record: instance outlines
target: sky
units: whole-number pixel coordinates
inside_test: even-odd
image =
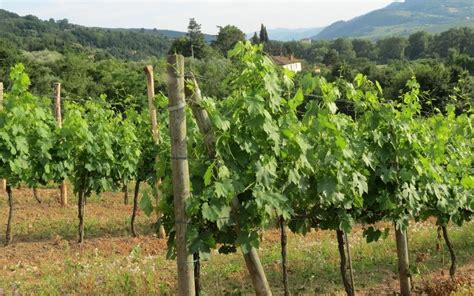
[[[258,31],[262,22],[268,28],[306,28],[326,26],[338,20],[346,20],[389,5],[394,0],[307,0],[285,1],[279,0],[267,1],[263,0],[243,1],[222,0],[218,1],[184,0],[167,1],[159,0],[140,0],[136,1],[128,0],[0,0],[0,8],[22,15],[32,14],[42,19],[67,19],[72,23],[89,26],[116,28],[152,28],[185,31],[190,18],[194,17],[202,26],[202,31],[211,34],[216,34],[219,26],[224,26],[230,24],[235,25],[246,33]]]

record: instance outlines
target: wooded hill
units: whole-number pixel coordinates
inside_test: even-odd
[[[339,21],[327,27],[321,32],[313,37],[315,39],[333,39],[343,37],[362,37],[374,39],[378,39],[385,36],[397,35],[407,36],[417,31],[426,31],[432,33],[438,33],[455,27],[470,26],[474,26],[474,2],[470,0],[407,0],[404,2],[395,2],[382,9],[376,10],[348,21]]]
[[[61,53],[68,52],[89,52],[92,54],[107,57],[113,57],[126,59],[137,60],[152,56],[162,56],[166,54],[171,45],[171,40],[155,30],[124,30],[86,27],[69,23],[67,19],[59,20],[52,19],[44,21],[32,15],[22,17],[16,14],[0,9],[0,39],[17,48],[28,51],[36,51],[45,50],[56,51]]]
[[[163,29],[159,29],[153,28],[154,29],[140,28],[116,28],[112,29],[108,29],[110,30],[127,32],[131,32],[152,33],[158,35],[161,37],[166,37],[170,39],[174,39],[182,37],[187,35],[187,32],[172,30]],[[203,34],[204,38],[207,43],[210,43],[216,40],[216,35],[207,34]]]

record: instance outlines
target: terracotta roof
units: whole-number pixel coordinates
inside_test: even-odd
[[[289,56],[291,57],[283,56],[272,56],[272,59],[276,64],[281,65],[285,65],[301,62],[304,60],[293,58],[295,57]]]

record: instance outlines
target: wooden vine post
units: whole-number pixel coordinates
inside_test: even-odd
[[[411,291],[411,282],[409,274],[409,261],[408,246],[407,239],[406,230],[398,229],[396,226],[395,232],[396,236],[396,240],[398,260],[398,266],[400,286],[400,291],[402,296],[406,296],[410,295]]]
[[[155,103],[154,77],[153,71],[153,67],[151,65],[147,65],[144,70],[147,78],[147,92],[149,112],[151,126],[153,139],[156,145],[159,145],[160,138],[158,122],[157,121],[157,113]],[[157,203],[161,200],[161,193],[160,189],[161,183],[161,179],[157,179],[156,183],[153,189],[153,193]],[[158,238],[165,238],[166,234],[163,226],[161,224],[158,230]],[[160,219],[162,216],[161,212],[157,212],[158,219]],[[155,161],[158,163],[160,161],[158,155]]]
[[[53,86],[54,90],[54,114],[57,121],[59,127],[62,128],[62,121],[61,100],[61,85],[59,82],[55,82]],[[66,206],[68,203],[67,190],[67,186],[65,180],[63,180],[60,185],[59,187],[60,191],[60,202],[62,206]]]
[[[188,163],[187,156],[187,135],[185,106],[184,79],[184,56],[175,54],[168,56],[167,62],[168,87],[169,99],[169,123],[171,142],[171,161],[175,219],[176,243],[178,275],[178,295],[182,296],[195,295],[195,286],[193,274],[193,256],[188,253],[186,236],[188,219],[186,213],[186,200],[190,194],[190,184]]]
[[[3,82],[0,82],[0,112],[3,108]],[[4,191],[6,190],[6,179],[0,179],[0,189]]]
[[[213,133],[212,124],[206,110],[199,105],[202,99],[200,90],[196,80],[192,73],[188,73],[187,78],[189,83],[189,87],[186,87],[186,97],[192,110],[194,116],[199,129],[204,138],[206,149],[208,150],[209,158],[215,158],[216,153],[215,148],[215,138]],[[251,248],[249,252],[243,254],[245,262],[257,296],[270,296],[272,293],[261,263],[257,252],[255,248]],[[240,205],[237,197],[235,197],[232,202],[232,215],[238,216]],[[240,234],[240,226],[237,222],[236,228],[236,232]]]

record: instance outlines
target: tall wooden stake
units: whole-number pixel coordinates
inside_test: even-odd
[[[411,283],[409,275],[409,259],[407,238],[406,234],[406,230],[396,229],[395,232],[396,236],[396,240],[398,260],[398,265],[400,285],[401,295],[406,296],[410,295],[411,291]]]
[[[200,90],[196,80],[192,73],[188,73],[187,78],[191,83],[192,87],[186,87],[186,98],[188,101],[199,129],[202,134],[203,134],[205,145],[208,151],[209,158],[215,158],[216,151],[215,150],[215,138],[213,132],[212,125],[207,111],[200,106],[200,103],[202,99]],[[255,248],[251,248],[249,252],[243,254],[245,262],[255,290],[256,295],[268,296],[272,295],[271,290],[257,252]],[[239,214],[240,204],[237,197],[235,197],[232,202],[232,214],[237,218]],[[240,234],[240,226],[238,223],[235,227],[236,232]]]
[[[0,112],[3,108],[3,82],[0,82]],[[0,179],[0,189],[4,191],[6,190],[6,179]]]
[[[57,82],[53,84],[54,90],[54,114],[60,128],[62,128],[62,123],[61,102],[61,83]],[[60,191],[60,202],[62,206],[66,206],[68,204],[67,191],[67,186],[65,180],[63,180],[60,185],[59,187]]]
[[[157,113],[155,103],[154,78],[153,72],[153,68],[150,64],[144,68],[147,79],[147,92],[149,112],[153,139],[156,145],[159,145],[160,138],[158,122],[157,121]],[[161,200],[161,193],[160,189],[161,183],[161,179],[157,179],[153,193],[157,203]],[[158,238],[165,238],[166,234],[163,226],[161,224],[158,230]],[[159,220],[162,216],[161,212],[156,212]],[[155,160],[157,163],[160,161],[158,155]]]
[[[187,137],[185,105],[184,80],[184,57],[181,55],[168,55],[167,64],[169,103],[169,123],[171,142],[171,160],[173,193],[174,199],[175,223],[178,276],[178,295],[182,296],[195,295],[195,286],[193,274],[193,256],[188,253],[186,235],[188,219],[186,213],[186,200],[190,194],[190,184],[188,163],[187,156]]]

